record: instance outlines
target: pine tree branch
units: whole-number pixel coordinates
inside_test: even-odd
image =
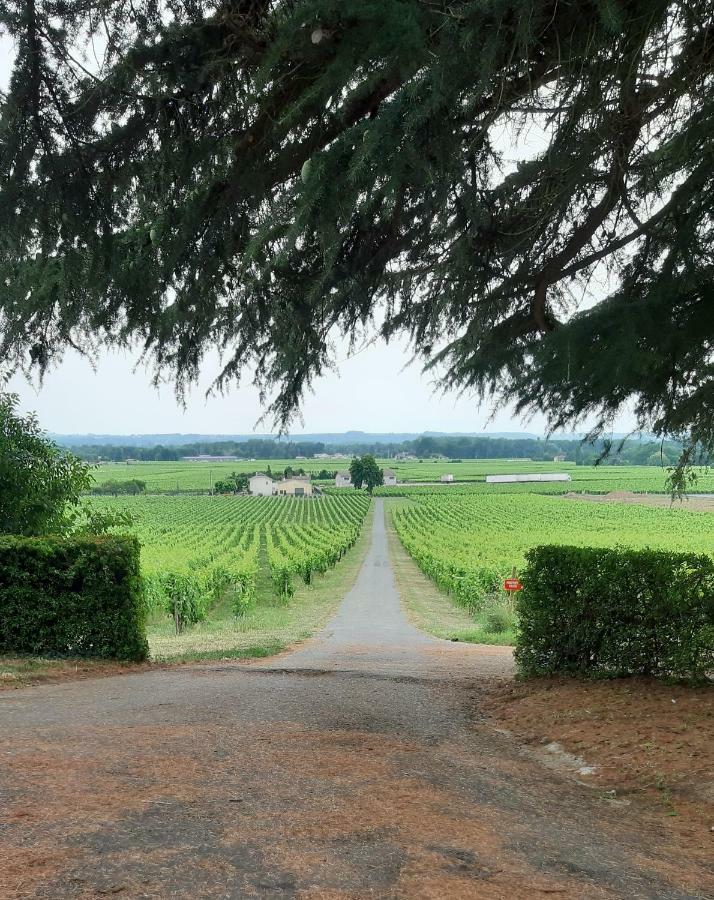
[[[712,158],[705,158],[686,180],[673,191],[670,198],[661,208],[638,227],[610,242],[600,249],[564,268],[560,271],[556,280],[560,281],[570,277],[624,248],[642,236],[652,233],[654,229],[668,218],[674,216],[686,206],[696,194],[698,189],[712,173]]]

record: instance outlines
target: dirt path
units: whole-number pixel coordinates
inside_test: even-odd
[[[400,610],[387,553],[382,504],[378,500],[372,542],[357,582],[323,635],[293,653],[263,664],[196,667],[30,688],[0,695],[0,897],[241,898],[530,898],[550,895],[571,898],[714,898],[714,872],[678,853],[665,832],[532,758],[474,714],[473,697],[483,673],[493,677],[510,670],[508,651],[452,644],[429,638],[409,625]]]

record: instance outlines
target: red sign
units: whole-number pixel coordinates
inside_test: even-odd
[[[507,591],[519,591],[523,589],[523,586],[519,579],[515,577],[505,579],[503,587]]]

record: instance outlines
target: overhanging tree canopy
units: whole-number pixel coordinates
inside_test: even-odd
[[[0,352],[14,367],[47,366],[63,348],[140,341],[149,356],[175,375],[180,392],[197,374],[205,350],[217,347],[225,354],[219,387],[253,366],[260,386],[279,389],[272,408],[281,425],[290,421],[307,383],[329,363],[331,336],[377,330],[386,338],[404,331],[427,362],[443,364],[446,385],[516,401],[521,411],[544,410],[557,428],[593,412],[603,424],[630,400],[643,424],[661,434],[686,432],[710,448],[714,445],[714,256],[714,14],[710,0],[241,0],[207,3],[200,0],[0,0],[0,20],[15,40],[17,55],[0,122]],[[506,132],[523,148],[518,166],[502,158]]]

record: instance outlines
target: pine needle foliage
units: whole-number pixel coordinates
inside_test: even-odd
[[[0,0],[0,22],[16,47],[11,82],[0,102],[0,352],[11,368],[43,370],[70,345],[92,355],[99,346],[140,344],[158,371],[173,374],[180,394],[196,376],[207,350],[221,349],[224,365],[215,385],[222,389],[250,368],[263,391],[276,391],[271,408],[279,425],[287,426],[311,380],[331,364],[334,337],[408,334],[425,363],[442,373],[444,385],[546,413],[555,429],[594,415],[602,429],[625,404],[633,404],[641,424],[660,434],[687,434],[694,445],[714,446],[713,298],[714,116],[714,9],[708,0],[216,0]]]

